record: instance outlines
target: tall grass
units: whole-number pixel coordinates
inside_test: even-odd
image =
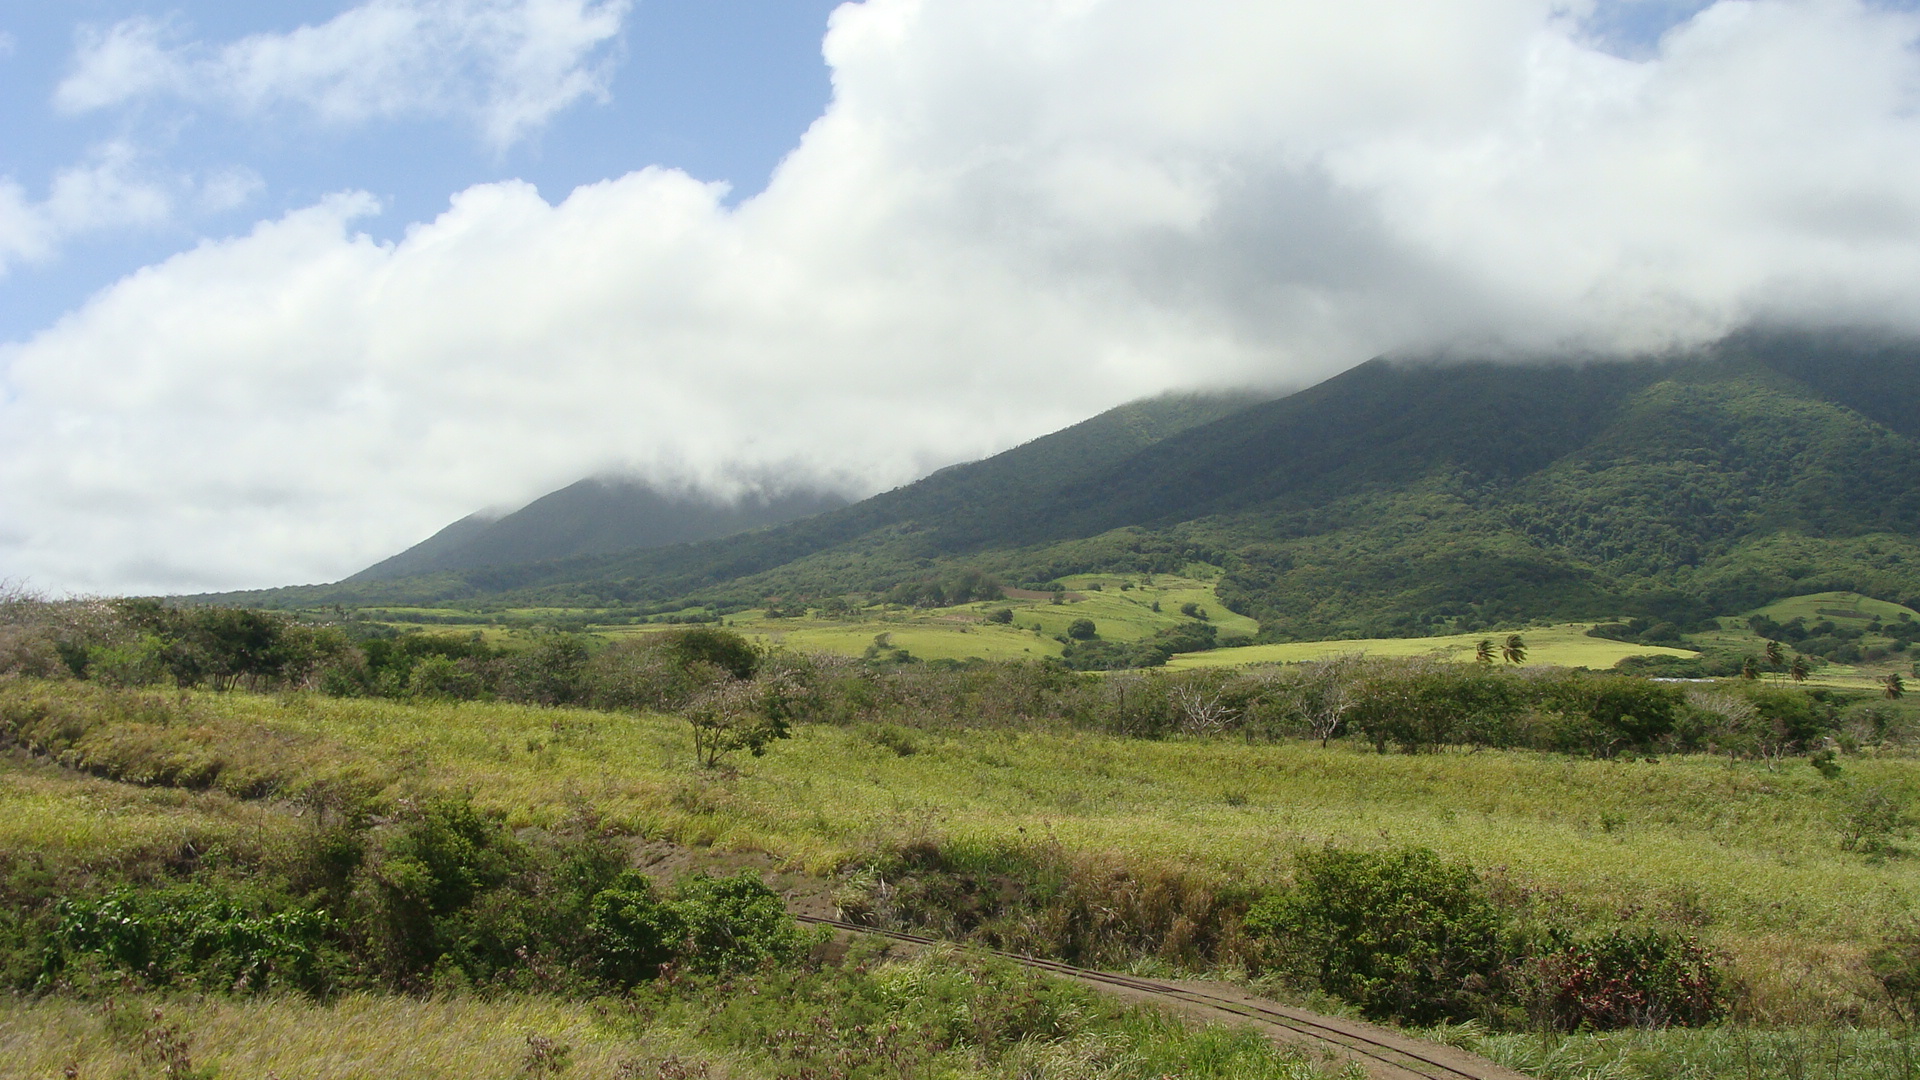
[[[1920,793],[1920,767],[1908,760],[1848,757],[1838,780],[1800,763],[1768,765],[1701,756],[1602,762],[1519,751],[1380,756],[1350,747],[1192,740],[1140,741],[1083,732],[923,730],[804,726],[768,755],[720,772],[695,768],[687,725],[673,718],[487,704],[410,705],[378,700],[195,694],[187,699],[200,731],[243,734],[248,746],[323,747],[338,757],[383,763],[399,781],[463,789],[519,826],[553,826],[586,803],[623,831],[698,845],[767,850],[817,873],[842,870],[921,837],[987,875],[999,860],[1014,871],[1046,852],[1221,884],[1284,883],[1295,851],[1330,844],[1359,848],[1422,844],[1478,867],[1510,895],[1577,921],[1604,921],[1627,909],[1695,928],[1730,956],[1742,987],[1741,1016],[1771,1022],[1831,1023],[1883,1015],[1862,959],[1868,947],[1920,911],[1920,861],[1898,850],[1873,857],[1841,850],[1839,820],[1847,790],[1874,785],[1911,804]],[[43,684],[33,693],[80,693]]]
[[[1920,1076],[1920,1040],[1883,1030],[1832,1027],[1771,1030],[1724,1028],[1613,1032],[1605,1035],[1497,1036],[1455,1039],[1465,1047],[1542,1080],[1912,1080]]]
[[[631,998],[576,1002],[526,995],[430,999],[353,995],[325,1004],[296,999],[129,996],[100,1005],[57,999],[0,1001],[0,1071],[9,1076],[153,1076],[156,1043],[169,1042],[193,1068],[222,1076],[410,1080],[572,1076],[616,1080],[797,1076],[900,1077],[1147,1080],[1172,1075],[1209,1080],[1326,1080],[1301,1051],[1278,1049],[1256,1033],[1224,1029],[1194,1030],[1153,1009],[1119,1007],[1087,990],[1000,965],[933,953],[904,963],[867,956],[845,970],[777,973],[653,989]]]

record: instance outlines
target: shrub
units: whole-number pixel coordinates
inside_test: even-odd
[[[1430,849],[1415,847],[1380,853],[1332,849],[1300,855],[1295,887],[1257,902],[1246,916],[1247,931],[1270,942],[1282,968],[1359,1007],[1367,1016],[1421,1024],[1465,1020],[1486,1014],[1494,1003],[1506,960],[1502,919],[1472,869],[1445,861]]]
[[[663,636],[662,646],[684,666],[708,664],[723,670],[736,679],[751,679],[759,668],[763,653],[743,636],[730,630],[707,626],[697,626],[670,632]]]
[[[807,948],[808,942],[786,910],[782,898],[748,870],[728,877],[713,877],[697,872],[677,883],[671,908],[685,929],[683,960],[690,969],[705,972],[743,971],[766,963],[792,960]]]
[[[415,981],[449,952],[459,951],[465,937],[467,909],[485,893],[504,884],[525,861],[525,851],[498,820],[461,799],[440,798],[421,805],[373,851],[364,872],[365,903],[369,910],[368,934],[377,953],[376,960],[389,977],[405,984]]]
[[[773,741],[790,737],[791,732],[783,700],[769,694],[769,687],[742,681],[719,686],[689,707],[685,714],[693,730],[696,757],[701,765],[710,768],[718,766],[728,754],[743,750],[757,757],[764,754]]]
[[[1067,636],[1072,639],[1080,641],[1093,640],[1097,635],[1096,624],[1090,619],[1080,618],[1072,621],[1067,628]]]
[[[655,978],[663,964],[671,962],[679,954],[687,935],[687,925],[678,907],[660,897],[649,880],[632,870],[621,875],[613,886],[593,896],[587,934],[587,947],[598,975],[624,987]]]
[[[1539,966],[1547,988],[1550,1024],[1564,1030],[1707,1025],[1723,1017],[1727,1006],[1720,975],[1712,955],[1695,938],[1656,928],[1617,928],[1591,940],[1565,945],[1541,959]]]
[[[45,976],[50,982],[77,959],[95,957],[106,966],[158,987],[179,986],[216,991],[285,989],[320,990],[327,982],[320,957],[331,922],[323,913],[295,910],[267,914],[222,891],[192,884],[162,889],[120,888],[96,900],[61,901]]]
[[[1872,855],[1884,854],[1891,849],[1893,840],[1905,835],[1914,823],[1906,801],[1883,787],[1870,786],[1842,792],[1837,815],[1841,849]]]
[[[1364,669],[1347,719],[1382,751],[1391,743],[1410,753],[1433,750],[1448,744],[1510,745],[1517,737],[1518,720],[1524,703],[1517,678],[1477,665],[1416,662],[1400,664],[1369,665]]]
[[[1912,1025],[1920,1022],[1920,936],[1910,933],[1892,939],[1873,951],[1868,958],[1869,969],[1887,997],[1890,1008],[1902,1022]]]

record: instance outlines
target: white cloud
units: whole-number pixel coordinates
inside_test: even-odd
[[[1667,33],[1646,59],[1620,59],[1586,42],[1569,6],[1546,0],[1347,0],[872,0],[837,12],[827,43],[837,96],[763,194],[735,208],[681,173],[647,169],[547,203],[521,183],[476,186],[392,245],[354,231],[371,200],[346,195],[141,271],[30,341],[0,350],[0,574],[71,587],[192,589],[335,579],[475,508],[526,498],[603,468],[722,487],[783,468],[866,492],[1060,426],[1104,406],[1169,387],[1301,382],[1382,352],[1463,342],[1507,348],[1631,349],[1705,340],[1754,319],[1879,322],[1920,331],[1919,18],[1851,0],[1724,0]]]
[[[59,170],[52,179],[47,197],[36,203],[16,181],[0,180],[0,274],[15,262],[48,258],[63,241],[77,235],[124,227],[152,227],[166,222],[172,216],[173,192],[169,185],[153,181],[140,167],[133,149],[124,143],[108,143],[94,149],[88,162]]]
[[[159,96],[212,104],[257,116],[288,106],[306,109],[326,123],[349,125],[373,119],[450,116],[470,119],[495,148],[510,145],[543,125],[552,115],[583,99],[605,99],[610,53],[632,0],[372,0],[319,25],[279,34],[259,34],[226,44],[176,43],[177,28],[140,16],[82,34],[72,70],[55,91],[55,105],[67,112],[83,112]]]
[[[89,234],[127,229],[152,230],[176,224],[183,203],[204,214],[237,210],[257,194],[263,183],[251,171],[239,169],[220,170],[201,179],[154,169],[131,144],[117,140],[94,147],[85,162],[61,169],[52,176],[46,197],[36,202],[18,182],[0,177],[0,275],[15,263],[48,259],[71,239]]]

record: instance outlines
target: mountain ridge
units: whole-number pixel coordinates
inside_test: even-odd
[[[1174,568],[1198,560],[1222,567],[1221,598],[1261,623],[1263,637],[1406,635],[1524,620],[1638,615],[1694,621],[1818,585],[1920,600],[1920,343],[1865,334],[1745,333],[1692,353],[1578,363],[1374,360],[1293,395],[1207,406],[1135,438],[1122,436],[1124,410],[815,518],[720,540],[389,583],[428,603],[494,598],[577,607],[750,606],[767,596],[801,598],[883,591],[895,583],[974,569],[1014,582],[1099,570]],[[298,605],[304,598],[286,590],[259,600]]]

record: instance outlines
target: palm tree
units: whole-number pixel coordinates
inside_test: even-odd
[[[1796,682],[1803,682],[1808,678],[1809,670],[1804,657],[1796,656],[1789,669],[1788,673],[1791,679]]]
[[[1523,638],[1520,634],[1509,634],[1501,651],[1503,657],[1508,664],[1518,665],[1523,663],[1527,654],[1527,648]]]
[[[1489,638],[1483,638],[1477,644],[1475,654],[1475,661],[1482,664],[1492,664],[1496,655],[1496,646],[1493,640]]]
[[[1882,681],[1885,697],[1889,699],[1898,699],[1904,696],[1904,678],[1896,671],[1885,676]]]
[[[1774,640],[1768,640],[1766,644],[1765,653],[1767,663],[1772,668],[1778,671],[1784,664],[1784,652],[1779,642]]]
[[[1759,665],[1751,655],[1744,659],[1741,671],[1742,678],[1749,680],[1756,680],[1759,676]]]

